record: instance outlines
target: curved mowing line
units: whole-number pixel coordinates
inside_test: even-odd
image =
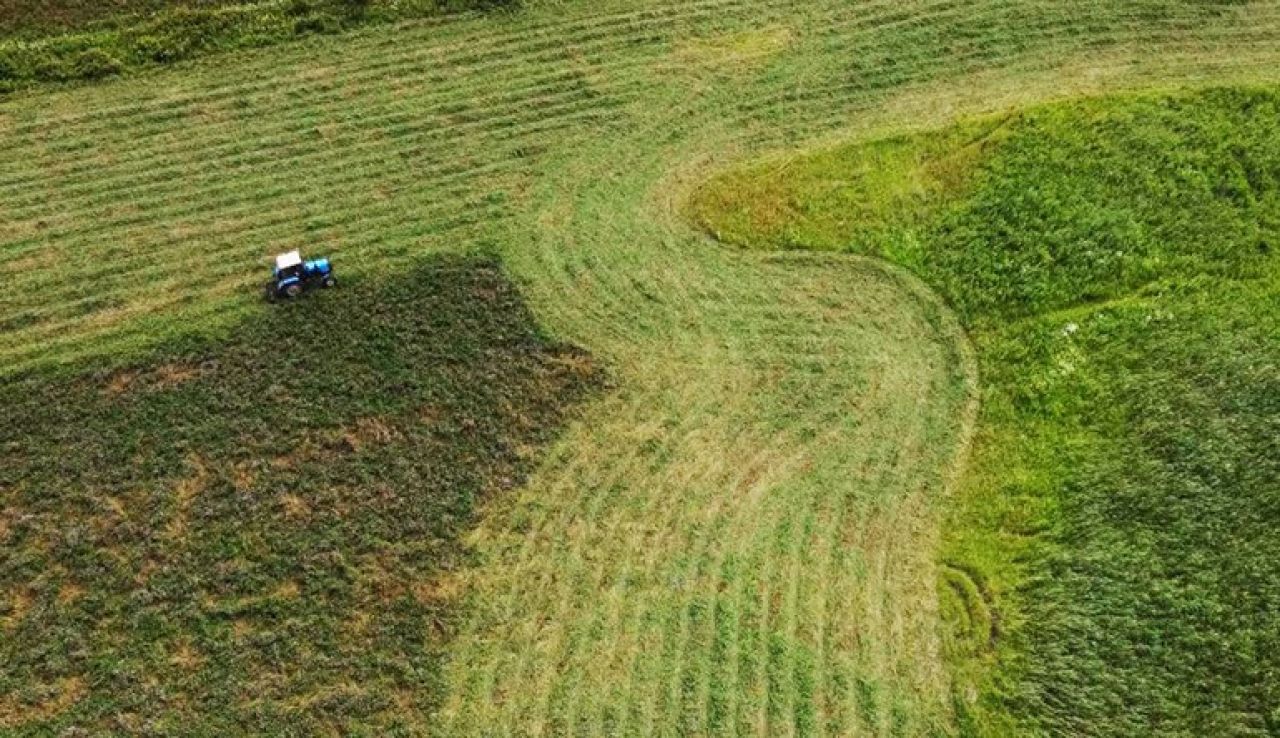
[[[0,146],[0,235],[0,270],[12,283],[0,320],[44,321],[6,333],[0,347],[3,373],[144,346],[198,324],[253,317],[261,274],[243,270],[269,247],[308,236],[339,256],[348,274],[378,275],[433,250],[497,247],[548,329],[588,348],[612,367],[618,389],[586,410],[526,490],[493,503],[473,537],[479,564],[462,575],[469,594],[447,674],[450,695],[428,723],[447,735],[848,734],[928,734],[949,720],[950,689],[937,656],[933,553],[934,500],[963,454],[972,418],[974,371],[959,330],[919,284],[890,267],[832,256],[734,253],[692,234],[677,211],[685,193],[711,170],[796,140],[941,122],[954,113],[1091,88],[1060,70],[1097,69],[1096,89],[1185,77],[1208,70],[1275,79],[1280,20],[1274,7],[1230,9],[1211,19],[1190,3],[1152,20],[1122,6],[1003,0],[765,0],[663,0],[642,8],[561,3],[497,21],[476,17],[317,40],[93,88],[16,97],[0,106],[12,124]],[[328,141],[307,137],[321,123],[337,126]],[[383,200],[361,190],[376,181],[393,189]],[[199,116],[241,101],[247,113]],[[328,74],[314,74],[315,56],[335,59]],[[123,306],[74,317],[99,301]]]
[[[358,174],[353,174],[353,177],[358,177]],[[58,235],[62,235],[64,234],[60,234]],[[321,153],[323,153],[322,151]],[[865,81],[864,82],[865,84]],[[56,298],[56,295],[55,296]]]

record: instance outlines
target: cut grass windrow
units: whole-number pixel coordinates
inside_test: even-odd
[[[1210,79],[1275,79],[1280,52],[1280,22],[1272,2],[1226,7],[1152,1],[1075,3],[954,0],[849,3],[836,0],[663,0],[643,6],[616,1],[538,4],[514,16],[400,24],[201,62],[88,89],[22,93],[0,104],[0,321],[0,373],[34,377],[54,364],[118,364],[169,337],[223,333],[238,321],[264,318],[257,292],[271,252],[291,247],[332,254],[341,274],[364,291],[434,253],[498,252],[547,329],[604,359],[616,386],[567,431],[525,488],[493,500],[469,541],[477,560],[451,580],[462,608],[437,711],[414,724],[450,735],[931,735],[953,726],[952,693],[939,635],[938,504],[966,442],[976,380],[958,324],[917,281],[881,264],[846,257],[731,252],[698,236],[679,213],[684,197],[706,176],[744,158],[797,143],[940,125],[955,117],[1059,96]]]

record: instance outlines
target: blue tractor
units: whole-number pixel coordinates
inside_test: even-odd
[[[305,291],[319,287],[329,288],[337,284],[330,261],[324,258],[304,261],[298,250],[277,255],[272,280],[266,284],[266,297],[273,301],[280,298],[296,298]]]

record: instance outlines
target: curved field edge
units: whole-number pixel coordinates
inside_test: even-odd
[[[481,561],[501,563],[522,553],[512,540],[532,535],[534,547],[569,540],[602,545],[574,547],[570,576],[506,582],[494,602],[536,603],[495,621],[481,598],[448,673],[447,713],[477,718],[464,728],[488,734],[570,725],[580,734],[689,731],[731,724],[735,733],[935,732],[953,720],[933,612],[934,592],[927,493],[866,509],[875,492],[904,492],[913,479],[941,483],[958,434],[963,393],[942,368],[960,366],[922,302],[906,299],[896,272],[839,257],[736,255],[708,244],[677,213],[685,192],[727,162],[803,141],[941,124],[961,112],[985,112],[1050,97],[1192,79],[1275,79],[1280,25],[1272,4],[977,2],[716,1],[566,3],[507,18],[412,24],[287,45],[87,89],[34,94],[0,104],[1,273],[16,287],[4,294],[0,363],[6,375],[87,357],[114,362],[175,335],[206,332],[261,311],[256,289],[271,252],[299,246],[332,254],[343,276],[374,283],[431,254],[486,246],[500,251],[544,326],[616,366],[626,407],[605,400],[593,421],[557,447],[540,480],[579,479],[582,484],[538,485],[559,514],[542,527],[493,511],[510,529],[483,525],[473,541]],[[578,586],[598,576],[641,583],[649,561],[604,554],[668,544],[642,526],[595,530],[577,518],[610,505],[617,486],[697,537],[682,561],[662,560],[673,611],[617,604]],[[730,474],[745,489],[772,489],[773,474],[786,482],[778,499],[815,503],[811,508],[772,514],[793,521],[770,541],[716,569],[723,530],[690,517],[685,489],[733,500],[716,480]],[[806,614],[796,605],[821,597],[820,570],[803,567],[807,556],[852,561],[877,551],[842,581],[864,574],[873,595],[847,608],[890,637],[831,644],[865,659],[826,663],[802,645],[828,637],[806,626],[847,605],[835,597]],[[890,429],[883,444],[826,444],[822,427],[846,437],[867,408],[884,410]],[[865,536],[805,550],[805,538],[833,529],[829,506],[846,500]],[[722,596],[745,606],[707,608],[704,585],[717,580],[770,582],[767,607],[754,606],[743,586]],[[670,465],[667,448],[679,449],[687,477],[663,475],[651,498],[624,484],[634,467]],[[870,453],[866,471],[828,481],[804,471],[810,453],[841,469]],[[913,318],[904,324],[870,309],[861,326],[862,286]],[[916,418],[902,415],[913,381],[931,388]],[[916,464],[892,456],[920,437],[937,439]],[[466,577],[501,584],[505,568],[480,566]],[[537,629],[548,623],[572,638],[538,642]],[[620,636],[600,628],[605,616],[634,624]],[[594,660],[585,656],[595,643],[629,645]],[[877,352],[847,351],[900,336]],[[769,390],[759,403],[748,393],[759,381]]]
[[[11,286],[0,305],[0,372],[134,351],[177,334],[209,330],[260,310],[253,289],[272,252],[303,246],[332,253],[349,276],[391,269],[416,255],[488,242],[518,253],[518,216],[530,214],[525,195],[555,159],[578,148],[617,157],[609,142],[652,148],[664,135],[683,141],[690,159],[730,156],[846,130],[909,124],[1061,94],[1188,76],[1267,77],[1275,68],[1274,9],[1266,4],[1221,8],[1109,4],[1068,12],[1054,4],[922,3],[914,12],[885,4],[696,2],[655,2],[639,10],[622,3],[559,6],[501,18],[399,25],[391,37],[377,29],[315,39],[80,90],[33,94],[0,103],[0,274]],[[864,48],[853,68],[841,49]],[[702,95],[697,101],[672,100],[682,89]],[[719,139],[699,148],[693,132]],[[628,136],[637,128],[652,131],[647,141]],[[667,120],[671,102],[687,118]],[[979,50],[952,53],[957,44]]]
[[[646,357],[618,362],[616,390],[579,420],[519,498],[495,502],[471,540],[483,558],[460,578],[469,596],[469,618],[451,647],[453,696],[439,716],[447,735],[607,733],[761,734],[903,730],[911,733],[944,730],[950,720],[947,681],[939,656],[933,558],[937,500],[966,436],[975,383],[962,335],[940,304],[909,277],[866,260],[794,257],[716,259],[683,277],[710,296],[686,319],[702,338],[648,347]]]
[[[973,334],[982,365],[984,402],[974,459],[949,512],[941,552],[944,609],[952,626],[948,644],[962,726],[972,733],[1202,734],[1267,735],[1280,727],[1275,680],[1280,624],[1276,611],[1280,554],[1266,522],[1280,505],[1275,421],[1280,393],[1280,275],[1274,249],[1280,234],[1280,93],[1256,88],[1084,100],[1025,110],[933,132],[804,153],[722,175],[695,196],[691,208],[702,224],[732,242],[757,247],[817,248],[872,254],[907,266],[943,293]]]

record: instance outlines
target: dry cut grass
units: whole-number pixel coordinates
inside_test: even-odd
[[[461,734],[930,734],[951,724],[949,683],[937,647],[936,503],[963,445],[974,383],[962,337],[944,309],[908,278],[886,267],[845,257],[741,254],[708,243],[678,215],[683,197],[704,176],[747,156],[809,142],[940,124],[954,117],[1064,95],[1207,79],[1271,79],[1280,65],[1280,15],[1274,4],[1220,5],[1147,2],[740,0],[631,2],[540,3],[516,18],[419,24],[313,41],[87,90],[29,95],[0,104],[9,133],[0,142],[0,277],[10,286],[0,307],[0,369],[12,375],[83,360],[110,363],[170,336],[219,331],[260,311],[255,288],[271,252],[299,246],[332,254],[340,271],[357,280],[380,278],[429,253],[482,247],[500,252],[545,326],[610,364],[618,388],[569,431],[527,489],[495,506],[471,540],[479,563],[453,583],[471,605],[459,627],[437,727]]]

